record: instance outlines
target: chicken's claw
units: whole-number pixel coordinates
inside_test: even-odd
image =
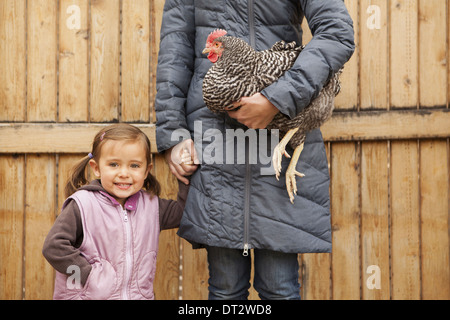
[[[286,173],[286,186],[289,197],[292,204],[294,203],[294,195],[297,195],[297,191],[296,176],[302,177],[306,176],[304,174],[299,172],[295,170],[295,166],[290,165]]]
[[[289,197],[292,204],[294,203],[294,194],[297,195],[297,191],[296,176],[302,177],[306,176],[304,174],[297,171],[296,168],[300,155],[303,149],[303,142],[302,144],[295,148],[294,153],[286,172],[286,186]]]
[[[280,143],[275,147],[273,154],[272,161],[276,176],[276,179],[279,180],[279,177],[282,169],[281,164],[283,155],[288,158],[292,157],[286,152],[285,147],[285,146]]]
[[[293,128],[295,129],[290,129],[282,139],[277,145],[274,150],[272,158],[272,162],[275,172],[277,180],[279,180],[279,178],[281,171],[281,167],[282,157],[283,155],[288,158],[292,157],[287,153],[285,149],[287,144],[292,137],[298,130],[298,128]]]

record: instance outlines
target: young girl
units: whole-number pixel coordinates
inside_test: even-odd
[[[57,271],[55,284],[54,299],[154,299],[153,285],[158,247],[158,239],[160,230],[178,227],[184,207],[188,191],[188,186],[179,182],[178,201],[159,199],[160,185],[150,171],[152,167],[150,141],[140,129],[127,124],[115,124],[102,129],[94,138],[92,152],[78,163],[73,169],[65,190],[67,199],[63,205],[62,211],[46,238],[43,249],[44,256]],[[99,179],[88,183],[86,173],[88,164]]]

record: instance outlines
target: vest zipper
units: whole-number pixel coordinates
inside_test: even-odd
[[[124,284],[122,290],[122,297],[125,301],[129,299],[128,292],[128,288],[131,276],[132,265],[131,252],[131,226],[129,222],[127,211],[127,210],[122,208],[122,206],[120,206],[121,211],[123,215],[123,219],[125,227],[126,234],[125,251],[125,261]]]
[[[249,154],[250,146],[245,143],[246,161],[245,183],[244,214],[244,243],[243,256],[248,256],[249,244],[249,222],[250,206],[251,172],[251,166],[249,162]],[[251,47],[255,48],[255,42],[254,17],[254,0],[248,0],[248,12],[249,34],[249,39]]]

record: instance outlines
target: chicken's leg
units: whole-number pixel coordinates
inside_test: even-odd
[[[306,176],[304,174],[297,171],[296,170],[296,166],[300,156],[301,152],[303,151],[304,143],[302,143],[302,144],[295,148],[292,159],[291,159],[290,163],[286,172],[286,185],[289,197],[292,204],[293,204],[294,200],[294,194],[296,195],[297,193],[296,176],[302,177]]]
[[[289,158],[290,158],[290,156],[285,150],[285,148],[288,143],[293,136],[298,130],[298,128],[293,128],[295,129],[290,129],[278,144],[275,148],[274,151],[272,159],[273,166],[275,171],[277,180],[279,180],[279,178],[281,171],[281,165],[282,157],[283,155]]]

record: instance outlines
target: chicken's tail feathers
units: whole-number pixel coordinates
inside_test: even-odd
[[[332,90],[335,96],[337,96],[340,92],[341,89],[340,80],[339,78],[343,71],[343,68],[342,68],[336,72],[330,80],[330,83],[332,87]]]

